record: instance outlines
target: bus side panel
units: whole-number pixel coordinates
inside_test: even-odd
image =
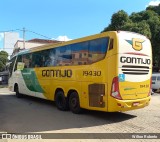
[[[35,96],[35,93],[33,93],[28,89],[24,79],[23,78],[22,72],[20,70],[16,70],[13,74],[15,74],[15,83],[13,84],[17,83],[19,88],[19,92],[23,94],[34,96]]]
[[[17,69],[16,65],[17,67],[17,59],[16,59],[12,70],[13,70],[10,78],[9,79],[9,89],[14,92],[14,88],[17,83],[19,91],[22,95],[23,94],[33,96],[35,96],[35,92],[31,91],[28,87],[27,82],[30,86],[31,85],[30,82],[35,80],[32,78],[30,78],[30,74],[29,76],[27,72],[22,70],[23,71],[19,70],[15,70]],[[32,71],[29,71],[31,69],[27,69],[30,73]],[[33,82],[32,84],[34,84]]]
[[[118,73],[118,47],[119,42],[118,39],[117,34],[114,33],[113,35],[111,34],[110,38],[113,39],[114,43],[113,41],[113,49],[109,50],[108,49],[107,56],[107,77],[108,75],[107,80],[108,86],[107,99],[108,103],[107,110],[109,112],[115,111],[116,110],[115,106],[116,107],[115,105],[117,105],[115,98],[114,99],[111,95],[112,86],[112,82],[115,77],[117,77]]]
[[[32,69],[23,69],[22,71],[20,70],[16,70],[14,74],[16,75],[16,79],[14,80],[17,81],[13,84],[17,83],[19,88],[19,92],[26,95],[33,96],[35,97],[36,96],[36,92],[38,92],[37,88],[39,87],[36,87],[37,82],[35,74],[35,71]]]
[[[116,108],[115,108],[117,104],[115,100],[115,98],[111,97],[111,93],[112,85],[113,78],[117,76],[118,69],[117,66],[117,54],[113,55],[109,57],[108,58],[108,65],[107,63],[108,67],[108,110],[107,108],[108,112],[114,111]]]
[[[90,65],[85,65],[83,66],[75,72],[76,76],[76,80],[77,80],[81,81],[82,87],[82,92],[80,100],[82,103],[82,107],[88,109],[93,110],[106,111],[107,109],[107,72],[107,67],[106,58],[104,58],[104,59],[98,62],[94,63]]]
[[[43,68],[35,68],[36,75],[40,86],[41,86],[44,91],[43,94],[48,100],[52,100],[53,102],[55,95],[56,89],[61,89],[63,90],[66,97],[70,89],[71,90],[76,90],[80,95],[81,93],[81,83],[80,81],[76,81],[76,77],[74,69],[71,70],[70,67],[45,67]],[[68,70],[68,75],[65,76],[65,74]],[[70,71],[72,72],[70,75]],[[37,97],[39,97],[38,95],[37,93]],[[73,76],[70,76],[71,75]]]
[[[35,68],[36,75],[38,79],[40,86],[43,88],[45,97],[50,100],[54,100],[54,96],[57,88],[59,88],[63,90],[65,94],[66,98],[70,90],[76,90],[79,95],[80,102],[80,106],[83,108],[97,110],[101,110],[106,111],[107,105],[107,91],[106,76],[106,66],[103,65],[107,63],[106,62],[105,58],[104,60],[98,63],[93,64],[92,67],[88,65],[80,66],[75,66],[69,67],[71,66],[64,67],[44,68]],[[96,95],[97,99],[95,103],[99,104],[102,98],[103,104],[98,106],[89,105],[89,98],[94,99],[88,96],[90,96],[91,95]],[[66,70],[70,70],[72,71],[72,75],[71,77],[67,77],[58,73],[54,74],[58,70],[60,70],[62,74]],[[98,87],[98,89],[100,89],[98,93],[97,92],[96,94],[97,90],[91,91],[95,88],[93,87]],[[104,90],[103,93],[104,97],[100,97],[101,93],[100,90]],[[101,89],[102,85],[104,87]],[[47,71],[51,70],[50,71],[50,72]],[[95,93],[92,92],[96,91],[95,92]],[[104,105],[103,107],[101,106]]]

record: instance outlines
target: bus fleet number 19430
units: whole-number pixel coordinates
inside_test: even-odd
[[[101,76],[101,71],[83,71],[83,76]]]

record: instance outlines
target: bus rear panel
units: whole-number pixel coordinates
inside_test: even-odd
[[[114,106],[113,104],[109,107],[109,111],[123,111],[135,109],[142,108],[148,105],[150,100],[151,86],[152,61],[152,54],[150,41],[144,36],[135,33],[125,32],[121,32],[123,31],[119,32],[118,33],[117,37],[118,41],[117,52],[116,57],[117,55],[117,73],[112,82],[111,95],[111,96],[116,99],[114,101]]]

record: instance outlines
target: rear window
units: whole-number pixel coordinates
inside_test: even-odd
[[[160,81],[160,76],[156,79],[159,81]]]
[[[156,76],[152,76],[152,80],[155,81],[156,80]]]

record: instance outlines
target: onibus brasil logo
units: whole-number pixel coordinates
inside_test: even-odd
[[[143,47],[142,44],[145,40],[136,38],[131,39],[133,40],[125,40],[130,44],[131,44],[133,49],[138,51],[142,50]]]

